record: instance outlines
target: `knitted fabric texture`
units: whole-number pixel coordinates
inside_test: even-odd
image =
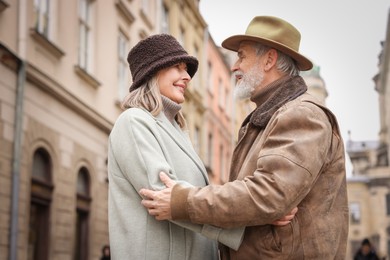
[[[181,105],[162,95],[161,97],[162,99],[163,106],[163,110],[165,115],[171,123],[173,123],[177,114],[178,114],[182,107]]]
[[[136,89],[149,80],[160,70],[174,65],[180,62],[183,62],[187,64],[187,72],[192,78],[195,74],[198,67],[198,60],[194,57],[189,55],[180,44],[173,36],[166,34],[158,34],[149,37],[136,44],[130,51],[127,58],[132,76],[133,82],[130,88],[130,92]]]

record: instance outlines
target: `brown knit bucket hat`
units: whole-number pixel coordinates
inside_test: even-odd
[[[194,57],[189,55],[180,44],[173,36],[166,34],[156,34],[138,42],[130,51],[127,58],[132,76],[133,82],[130,88],[130,92],[138,88],[157,73],[160,70],[174,65],[180,62],[183,62],[187,64],[187,71],[190,76],[193,77],[197,70],[198,66],[198,60]]]

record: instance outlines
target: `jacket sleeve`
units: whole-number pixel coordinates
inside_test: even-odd
[[[177,179],[177,175],[167,161],[161,148],[161,138],[158,131],[155,120],[144,111],[139,110],[134,113],[125,113],[118,119],[110,136],[110,150],[112,151],[114,159],[120,170],[120,173],[112,173],[114,174],[123,175],[132,187],[138,192],[142,188],[147,188],[157,190],[165,188],[164,184],[159,180],[159,172],[163,171],[172,179],[179,183],[183,186],[188,187],[193,185]],[[205,236],[219,241],[234,249],[238,248],[242,240],[244,227],[226,230],[208,225],[201,225],[188,222],[176,221],[174,223],[195,232],[200,233]]]
[[[188,219],[196,223],[205,223],[223,227],[248,226],[269,224],[285,215],[301,202],[310,191],[324,165],[326,156],[329,149],[332,135],[332,127],[325,113],[318,106],[308,103],[291,108],[277,111],[265,129],[262,137],[264,141],[255,144],[262,146],[253,161],[256,165],[256,170],[250,173],[243,179],[227,183],[223,185],[211,185],[201,188],[187,188],[180,185],[175,185],[172,192],[172,215],[174,219]]]

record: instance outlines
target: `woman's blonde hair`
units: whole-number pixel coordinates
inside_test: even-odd
[[[163,105],[161,95],[158,84],[158,74],[136,89],[133,90],[127,94],[122,103],[121,106],[123,109],[134,108],[143,108],[150,112],[154,116],[156,116],[163,111]],[[179,111],[175,118],[176,121],[183,130],[187,126],[184,118],[181,112]]]

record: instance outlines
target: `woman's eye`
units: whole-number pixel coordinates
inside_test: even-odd
[[[187,71],[187,66],[184,64],[177,64],[175,67],[179,68],[177,69],[182,69],[186,71]]]

